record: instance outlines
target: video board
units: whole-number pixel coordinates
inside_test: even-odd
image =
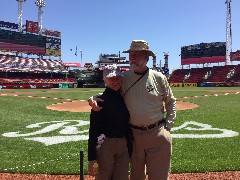
[[[31,20],[26,20],[26,27],[25,32],[19,32],[18,29],[18,24],[8,22],[0,21],[0,50],[12,52],[21,52],[25,53],[42,55],[55,56],[61,56],[61,32],[53,30],[46,29],[46,28],[42,29],[42,35],[39,35],[38,22],[30,21]]]
[[[44,36],[32,34],[24,33],[8,30],[0,29],[0,49],[10,51],[15,51],[27,53],[33,53],[38,54],[45,55],[46,51],[45,49],[46,47],[46,37]]]
[[[193,64],[210,63],[223,62],[227,59],[225,58],[226,54],[226,42],[213,42],[209,43],[203,43],[186,46],[181,47],[181,63],[182,65],[187,64]]]
[[[182,59],[189,58],[209,57],[212,56],[225,56],[226,54],[226,43],[224,42],[214,42],[210,43],[202,43],[193,45],[185,46],[181,47],[181,57]]]

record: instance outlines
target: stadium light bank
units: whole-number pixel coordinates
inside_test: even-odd
[[[41,36],[42,32],[42,15],[43,13],[42,8],[45,7],[45,0],[36,0],[36,2],[35,3],[38,8],[38,21],[39,33]]]

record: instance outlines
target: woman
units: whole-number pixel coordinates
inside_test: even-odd
[[[91,111],[90,120],[90,124],[88,146],[88,160],[89,162],[88,167],[89,175],[95,176],[97,180],[128,180],[129,156],[127,143],[129,127],[129,113],[122,97],[119,90],[121,86],[121,73],[119,69],[115,66],[108,66],[103,71],[103,79],[106,85],[105,90],[102,95],[98,97],[104,101],[98,102],[98,105],[103,108],[99,111]]]

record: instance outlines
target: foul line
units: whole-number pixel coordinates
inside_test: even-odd
[[[29,167],[33,167],[33,168],[38,165],[41,165],[50,163],[62,160],[67,160],[73,157],[79,156],[79,154],[75,154],[77,153],[69,155],[68,155],[65,157],[61,157],[61,156],[55,160],[50,160],[36,163],[28,165],[17,166],[13,168],[6,168],[0,171],[4,171],[9,172],[10,170],[23,169]],[[46,157],[45,160],[47,160]]]

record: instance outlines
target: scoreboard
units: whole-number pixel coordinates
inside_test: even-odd
[[[52,37],[46,37],[46,55],[61,56],[61,40],[60,38]]]
[[[13,51],[26,53],[31,54],[43,55],[52,56],[61,56],[61,41],[60,32],[47,30],[44,31],[44,35],[40,35],[32,33],[24,33],[13,30],[1,29],[0,27],[0,50]],[[53,32],[51,34],[47,33],[49,32]]]
[[[181,59],[192,58],[210,57],[217,56],[226,56],[226,43],[224,42],[214,42],[210,43],[202,43],[193,45],[185,46],[181,47]]]
[[[224,42],[214,42],[210,43],[203,43],[186,46],[181,47],[181,65],[198,64],[213,63],[226,62],[226,43]]]
[[[40,35],[30,34],[26,34],[15,31],[0,29],[0,49],[5,50],[11,51],[15,51],[27,53],[34,53],[38,54],[45,55],[46,37]]]

